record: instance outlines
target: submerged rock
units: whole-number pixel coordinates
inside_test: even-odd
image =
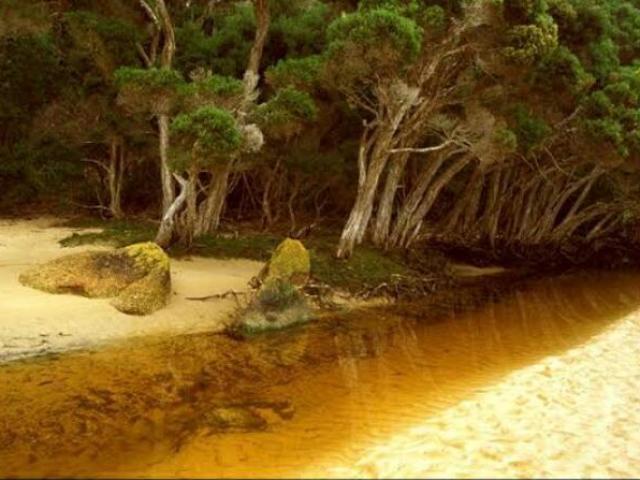
[[[72,293],[92,298],[114,298],[112,305],[119,310],[127,314],[145,315],[162,308],[167,304],[171,287],[170,270],[170,261],[165,252],[155,243],[148,242],[133,245],[113,251],[86,252],[67,255],[33,268],[21,274],[19,280],[24,285],[50,293]]]

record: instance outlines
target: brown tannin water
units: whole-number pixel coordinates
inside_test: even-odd
[[[329,474],[326,466],[356,464],[370,445],[383,443],[397,432],[432,417],[479,392],[486,391],[507,374],[580,345],[640,306],[640,276],[626,273],[584,273],[537,281],[473,311],[460,312],[453,309],[392,309],[364,311],[275,334],[257,336],[244,342],[217,335],[198,335],[130,341],[95,351],[80,351],[18,362],[0,367],[0,476],[61,477],[75,476],[240,477],[288,477]],[[377,475],[362,469],[359,476]]]

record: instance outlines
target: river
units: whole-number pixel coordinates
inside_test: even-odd
[[[471,311],[450,306],[373,309],[329,318],[307,326],[241,341],[212,333],[124,341],[104,348],[56,354],[0,366],[0,476],[61,477],[248,477],[607,476],[640,476],[640,274],[584,272],[530,282]]]

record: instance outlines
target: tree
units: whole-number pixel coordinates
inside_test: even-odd
[[[381,244],[386,238],[395,195],[408,153],[424,138],[424,126],[433,115],[460,101],[456,83],[467,66],[471,49],[467,37],[470,29],[477,28],[482,19],[480,12],[483,5],[479,4],[461,20],[447,19],[444,11],[437,6],[415,11],[412,3],[407,6],[401,2],[384,2],[383,6],[363,7],[334,21],[329,28],[328,73],[350,104],[357,108],[364,114],[363,131],[360,143],[358,163],[359,176],[356,199],[342,234],[336,255],[341,258],[349,256],[356,244],[362,242],[371,219],[380,181],[390,160],[394,158],[379,210],[379,219],[375,238]],[[424,147],[425,153],[433,147]]]

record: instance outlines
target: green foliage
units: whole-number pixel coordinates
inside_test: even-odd
[[[504,16],[509,23],[516,24],[521,24],[534,23],[535,17],[546,12],[546,4],[545,0],[504,0],[503,2]]]
[[[119,102],[126,107],[136,112],[169,113],[177,100],[178,93],[184,85],[184,79],[180,73],[172,69],[120,67],[115,71],[114,76],[116,84],[120,88]]]
[[[242,97],[244,90],[243,82],[235,78],[218,75],[206,75],[201,78],[196,78],[191,82],[183,85],[178,89],[179,96],[187,110],[192,109],[207,105],[231,109],[239,103]]]
[[[317,113],[317,109],[313,100],[308,93],[297,90],[292,87],[287,87],[278,91],[275,96],[265,103],[261,104],[256,110],[255,115],[256,122],[260,125],[267,134],[275,138],[288,138],[299,132],[304,123],[315,120]]]
[[[324,59],[318,55],[299,58],[288,58],[280,60],[277,64],[268,68],[266,72],[266,77],[269,84],[275,88],[280,88],[292,86],[300,90],[313,90],[318,86],[322,69],[324,65]]]
[[[514,107],[512,111],[513,126],[512,129],[517,138],[517,142],[521,150],[525,153],[529,152],[541,143],[550,133],[550,128],[544,120],[536,116],[523,104],[519,104]]]
[[[619,55],[619,51],[618,47],[611,38],[605,38],[600,41],[591,43],[588,50],[589,56],[590,70],[598,80],[605,81],[609,75],[620,67]]]
[[[130,85],[141,88],[154,90],[159,89],[174,89],[181,85],[184,80],[182,76],[179,72],[170,69],[152,68],[145,69],[141,68],[125,67],[120,67],[114,74],[117,85],[121,88]]]
[[[438,33],[442,31],[447,22],[447,10],[455,10],[455,6],[449,4],[453,2],[441,2],[447,5],[432,4],[436,2],[429,2],[414,0],[364,0],[359,3],[359,10],[370,10],[380,8],[386,9],[394,11],[403,16],[415,20],[419,26],[423,27],[427,33]]]
[[[534,85],[538,88],[545,89],[547,93],[569,92],[573,95],[578,95],[584,92],[593,85],[595,79],[584,68],[579,58],[575,55],[565,46],[559,46],[554,52],[543,59],[537,67],[534,73]]]
[[[88,55],[88,61],[95,63],[105,75],[110,75],[118,65],[132,65],[137,63],[136,42],[140,41],[142,37],[140,30],[135,25],[116,18],[105,17],[90,11],[78,10],[65,13],[64,22],[75,43],[74,48],[77,54],[82,51]]]
[[[225,110],[210,106],[206,106],[190,113],[184,113],[176,116],[171,125],[171,130],[175,138],[175,145],[177,149],[182,150],[183,155],[177,155],[178,160],[174,168],[181,169],[188,169],[193,162],[203,168],[213,167],[219,159],[225,159],[239,151],[243,142],[243,137],[235,119],[232,114]],[[181,161],[187,163],[181,165]]]
[[[423,30],[413,19],[403,16],[399,11],[389,8],[377,8],[369,10],[363,9],[340,17],[333,21],[328,28],[328,45],[327,54],[329,70],[328,77],[339,86],[351,89],[354,85],[371,83],[374,79],[395,74],[415,60],[421,51]]]
[[[255,30],[255,19],[252,4],[238,2],[233,5],[230,10],[223,10],[215,14],[211,19],[215,29],[215,34],[209,35],[197,22],[186,22],[176,28],[176,43],[181,46],[176,53],[176,63],[177,69],[187,73],[197,68],[209,69],[221,75],[235,77],[241,77],[247,62]]]
[[[0,39],[0,123],[8,122],[32,116],[34,111],[57,95],[64,86],[65,78],[60,56],[54,44],[51,36],[47,34],[36,34],[5,37]]]
[[[555,49],[558,44],[558,30],[557,26],[551,17],[547,15],[539,15],[535,24],[517,25],[510,29],[507,35],[507,45],[503,51],[505,57],[516,63],[525,64],[529,64],[541,59]]]
[[[609,143],[620,156],[627,157],[640,154],[638,140],[640,136],[640,68],[632,66],[619,69],[615,74],[611,74],[609,83],[602,89],[594,92],[585,99],[584,105],[586,114],[584,124],[586,130],[593,140]]]
[[[364,10],[345,15],[337,19],[329,26],[328,35],[330,41],[329,50],[329,56],[336,55],[341,50],[353,45],[363,49],[378,48],[383,50],[387,47],[408,63],[417,57],[421,49],[421,40],[422,32],[420,27],[412,20],[391,9],[379,8],[372,10]]]
[[[330,18],[330,8],[328,4],[319,1],[315,1],[296,8],[296,11],[277,16],[272,23],[270,34],[272,46],[281,45],[285,47],[287,57],[296,57],[317,54],[324,49],[326,42],[325,30]]]
[[[80,160],[80,152],[54,139],[48,138],[32,143],[25,141],[18,142],[9,148],[0,148],[0,189],[2,193],[0,201],[0,207],[15,204],[34,202],[39,199],[53,199],[52,203],[68,201],[72,194],[80,194],[89,187],[83,181]]]
[[[213,75],[198,83],[198,88],[211,93],[215,95],[223,97],[237,95],[241,94],[243,91],[243,85],[242,81],[232,77],[217,75]]]
[[[570,0],[548,0],[548,13],[551,15],[558,26],[561,38],[563,37],[566,32],[570,30],[575,23],[578,15],[576,10]]]

